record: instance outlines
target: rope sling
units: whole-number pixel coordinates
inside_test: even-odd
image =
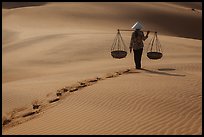
[[[153,37],[150,41],[148,45],[147,52],[147,57],[150,59],[154,59],[154,60],[162,58],[163,55],[162,52],[161,44],[158,38],[157,33],[158,32],[155,32]]]
[[[111,53],[112,57],[118,59],[125,58],[127,55],[127,48],[121,35],[120,31],[118,29],[118,31],[115,38],[111,48]]]
[[[111,49],[111,53],[112,57],[118,59],[125,58],[127,55],[127,48],[125,44],[121,34],[120,31],[135,31],[133,30],[119,30],[118,28],[118,31],[112,45]],[[147,56],[149,59],[153,59],[154,60],[162,58],[163,55],[162,52],[161,44],[158,38],[157,33],[158,32],[152,31],[150,32],[154,32],[154,34],[148,45],[147,50]]]

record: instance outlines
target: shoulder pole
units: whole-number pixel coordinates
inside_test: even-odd
[[[135,31],[132,29],[118,29],[118,31]],[[148,31],[150,32],[157,33],[157,31]],[[147,32],[147,30],[146,30],[142,30],[140,31]]]

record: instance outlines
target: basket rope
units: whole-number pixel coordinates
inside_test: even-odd
[[[147,52],[158,52],[162,53],[162,49],[161,44],[158,38],[157,33],[156,31],[154,34],[154,35],[150,41],[148,45]]]
[[[125,43],[123,39],[119,30],[118,31],[115,37],[114,41],[112,45],[111,50],[112,51],[118,50],[127,51],[127,48]]]
[[[162,51],[161,44],[158,38],[157,33],[156,31],[153,36],[148,45],[147,50],[147,54],[148,58],[153,59],[159,59],[163,56]]]

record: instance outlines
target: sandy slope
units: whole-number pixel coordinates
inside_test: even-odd
[[[189,8],[189,4],[161,3],[68,3],[49,3],[42,6],[28,7],[13,9],[3,9],[3,43],[2,47],[3,61],[3,81],[2,85],[3,91],[3,108],[2,112],[3,116],[10,117],[10,111],[12,111],[16,121],[23,123],[12,128],[7,128],[3,130],[3,134],[201,134],[202,127],[201,122],[202,111],[201,110],[201,73],[202,55],[201,48],[202,40],[196,40],[191,38],[201,39],[202,33],[201,29],[202,27],[201,22],[202,16],[200,12],[192,12]],[[128,54],[127,58],[119,60],[112,59],[110,55],[110,48],[114,38],[117,28],[129,28],[137,20],[142,20],[146,29],[158,30],[161,43],[163,44],[164,56],[161,60],[156,61],[148,60],[145,54],[146,46],[143,57],[143,65],[146,70],[137,71],[131,70],[136,73],[126,73],[108,80],[107,75],[120,70],[122,71],[128,68],[133,68],[133,54]],[[89,79],[93,79],[98,76],[105,79],[72,93],[67,93],[62,96],[62,101],[55,102],[56,106],[47,102],[51,98],[55,98],[57,89],[69,86],[83,80]],[[34,115],[22,119],[21,114],[32,111],[31,104],[36,99],[40,100],[43,106],[37,118],[24,123],[28,119],[36,116]],[[124,39],[128,47],[131,34],[123,32]],[[145,43],[147,45],[152,35]],[[175,36],[188,37],[186,38],[180,38]]]

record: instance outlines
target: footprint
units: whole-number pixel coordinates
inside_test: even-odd
[[[57,90],[56,96],[57,95],[58,96],[62,96],[62,94],[61,90]]]
[[[15,108],[10,112],[6,114],[7,115],[2,118],[3,125],[4,125],[11,122],[11,120],[18,118],[19,118],[19,113],[25,110],[23,106],[22,108]]]
[[[87,85],[87,83],[85,82],[79,82],[79,85],[76,87],[81,88],[88,86]]]
[[[115,76],[112,74],[107,74],[106,78],[111,78]]]
[[[86,81],[82,81],[78,83],[81,85],[84,85],[88,82]]]
[[[73,92],[78,90],[79,89],[93,84],[100,80],[105,80],[107,78],[111,78],[116,77],[123,74],[124,73],[128,73],[132,70],[131,69],[127,69],[123,71],[119,71],[112,73],[110,73],[105,76],[101,77],[98,77],[91,79],[79,82],[76,84],[71,86],[65,87],[59,90],[57,90],[55,98],[48,100],[49,103],[51,103],[59,101],[59,100],[63,98],[61,97],[63,93],[68,92]],[[13,121],[14,119],[14,123],[20,117],[26,117],[31,116],[37,113],[43,109],[44,105],[42,105],[43,102],[46,103],[43,101],[41,102],[38,100],[34,100],[32,103],[32,110],[29,111],[25,109],[28,109],[29,108],[21,108],[14,110],[11,112],[10,112],[8,116],[4,118],[2,118],[2,125],[6,125]],[[53,96],[54,94],[55,93],[51,93],[47,94],[47,97]],[[28,111],[25,114],[25,110]],[[40,109],[38,108],[43,107]]]
[[[42,105],[38,104],[33,104],[33,109],[40,109],[38,108]]]
[[[49,103],[52,103],[60,100],[60,98],[57,98],[49,100]]]
[[[56,95],[58,96],[62,96],[62,93],[61,92],[57,92]]]
[[[117,75],[122,75],[122,72],[116,72]]]
[[[113,78],[119,76],[118,73],[114,73],[112,74],[107,76],[106,78]]]
[[[78,88],[82,88],[88,86],[86,85],[79,85]]]
[[[116,71],[113,75],[113,77],[115,77],[119,76],[119,73],[117,72]]]
[[[3,118],[2,120],[2,124],[3,126],[9,124],[11,121],[11,119],[7,118]]]
[[[35,111],[30,111],[32,112],[28,112],[22,115],[24,116],[21,117],[27,117],[35,114],[37,112]]]
[[[40,101],[39,100],[36,100],[32,101],[33,110],[34,109],[40,109],[38,108],[42,105],[40,105]]]
[[[130,72],[130,69],[125,69],[127,70],[123,71],[123,73],[127,73]]]
[[[15,108],[14,110],[8,113],[7,115],[8,119],[14,119],[16,115],[17,112]]]
[[[69,88],[70,87],[65,87],[61,89],[64,93],[67,92],[68,92]]]
[[[74,87],[70,89],[69,92],[73,92],[78,90],[78,88]]]
[[[87,82],[97,82],[98,81],[97,77],[96,79],[92,79]]]
[[[103,78],[99,77],[97,77],[97,80],[103,80]]]

